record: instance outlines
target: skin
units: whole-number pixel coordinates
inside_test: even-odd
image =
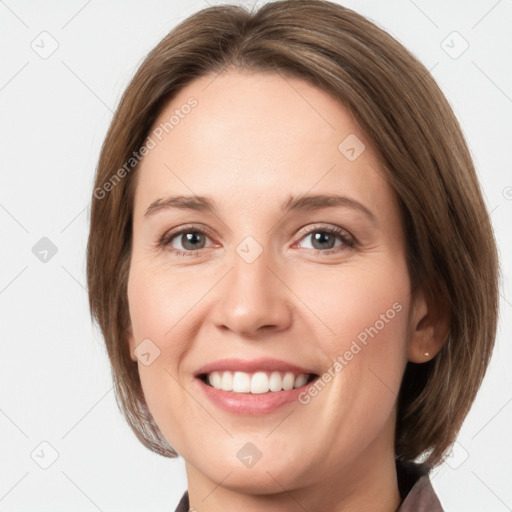
[[[218,77],[203,77],[189,84],[164,108],[154,126],[165,121],[193,95],[199,103],[145,157],[139,170],[134,206],[132,258],[128,286],[131,327],[128,340],[132,360],[136,346],[148,337],[161,352],[150,365],[138,364],[143,390],[150,410],[163,435],[185,461],[191,507],[201,512],[230,511],[395,511],[400,502],[394,459],[394,437],[397,395],[407,360],[423,362],[435,356],[442,344],[443,332],[420,289],[412,293],[405,257],[406,247],[400,214],[394,192],[387,183],[371,144],[347,110],[327,93],[302,80],[269,73],[229,70]],[[249,359],[272,356],[323,374],[349,349],[353,340],[397,303],[402,308],[307,404],[295,402],[268,414],[255,417],[238,415],[219,409],[199,392],[194,373],[204,364],[226,357]],[[306,211],[281,212],[280,207],[292,195],[339,194],[358,202],[373,212],[375,222],[357,209],[345,206]],[[218,208],[215,212],[169,208],[144,216],[151,202],[169,195],[211,196]],[[205,233],[190,246],[180,234],[166,247],[159,247],[158,241],[173,229],[191,224]],[[253,237],[264,251],[253,263],[247,263],[235,250],[247,235]],[[355,161],[349,161],[337,147],[351,133],[365,143],[365,149]],[[355,239],[353,246],[332,235],[320,246],[311,235],[329,226],[339,226]],[[262,453],[261,459],[249,469],[235,455],[249,441]],[[188,255],[173,254],[172,249],[188,251]]]

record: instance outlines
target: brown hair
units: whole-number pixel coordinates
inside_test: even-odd
[[[282,73],[307,80],[333,95],[354,115],[381,159],[384,172],[399,199],[408,245],[407,261],[413,285],[422,285],[431,300],[449,309],[451,320],[449,337],[438,355],[426,364],[407,363],[398,400],[395,448],[396,456],[412,460],[422,454],[430,468],[441,462],[444,452],[451,446],[470,408],[487,369],[495,338],[498,306],[498,258],[492,228],[468,148],[451,107],[427,69],[395,39],[367,19],[348,8],[323,0],[269,2],[252,13],[239,6],[216,6],[203,9],[179,24],[148,54],[123,95],[103,145],[96,174],[87,251],[87,269],[90,311],[102,330],[112,368],[116,399],[132,430],[146,447],[167,457],[176,456],[152,418],[143,395],[136,362],[130,358],[126,334],[130,326],[127,291],[131,252],[133,204],[137,170],[132,157],[143,145],[161,109],[186,85],[198,77],[221,72],[228,67]]]

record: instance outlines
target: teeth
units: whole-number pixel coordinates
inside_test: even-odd
[[[214,388],[218,389],[222,389],[222,378],[219,372],[213,372],[213,373],[209,375],[209,382]],[[226,387],[229,387],[227,386],[227,382],[226,381]],[[232,387],[232,382],[231,385]]]
[[[305,385],[308,379],[308,375],[304,374],[300,374],[302,375],[299,375],[295,378],[294,387],[295,388]]]
[[[251,380],[250,375],[242,372],[235,372],[234,374],[232,386],[233,391],[247,393],[251,391]]]
[[[233,375],[229,372],[223,372],[221,376],[219,375],[221,378],[221,389],[225,391],[232,391],[233,389]],[[213,385],[211,382],[209,383]]]
[[[305,385],[308,379],[308,374],[300,374],[296,375],[291,372],[281,373],[277,371],[269,373],[261,371],[253,373],[222,371],[217,371],[210,373],[207,377],[208,383],[216,389],[220,389],[224,391],[231,391],[237,393],[246,393],[259,394],[284,390],[291,390]]]
[[[250,382],[250,393],[256,394],[265,393],[269,391],[269,379],[266,374],[267,373],[261,372],[257,372],[250,378],[249,374],[242,373],[246,377],[248,382]],[[240,371],[236,373],[241,373]]]
[[[295,379],[294,375],[291,373],[286,373],[283,379],[283,389],[285,390],[289,390],[293,389],[294,385]]]
[[[282,389],[282,378],[280,373],[278,372],[273,372],[270,376],[269,383],[269,387],[270,391],[274,392],[283,390]]]

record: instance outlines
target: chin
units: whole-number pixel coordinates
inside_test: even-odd
[[[277,467],[271,464],[267,466],[262,465],[258,467],[246,468],[231,464],[226,464],[221,466],[222,470],[217,466],[208,468],[206,476],[214,482],[218,482],[222,481],[222,486],[227,489],[245,494],[273,494],[282,493],[284,489],[289,490],[297,487],[297,480],[296,475],[290,473],[290,468],[282,468],[279,464]],[[222,475],[227,476],[224,481]]]
[[[304,479],[304,474],[311,474],[311,464],[307,462],[304,454],[299,447],[288,447],[294,453],[291,457],[282,451],[283,442],[276,439],[277,448],[267,443],[255,441],[261,448],[261,458],[257,459],[258,455],[252,442],[242,443],[242,448],[238,448],[241,443],[232,443],[236,446],[221,453],[211,453],[203,460],[216,461],[214,465],[210,464],[206,467],[197,466],[197,469],[202,472],[211,480],[217,482],[222,481],[224,487],[240,492],[252,494],[271,494],[283,492],[284,489],[290,489],[296,487],[298,483]]]

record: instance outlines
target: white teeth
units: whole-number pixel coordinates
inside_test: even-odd
[[[274,392],[283,390],[282,389],[282,378],[280,373],[276,371],[270,375],[269,389]]]
[[[269,379],[266,374],[267,373],[261,372],[256,372],[250,380],[250,393],[256,394],[265,393],[269,391]],[[244,374],[248,377],[250,375]]]
[[[216,371],[209,374],[207,379],[209,384],[216,389],[238,393],[246,393],[259,394],[284,390],[291,390],[305,385],[308,379],[308,374],[300,374],[296,375],[291,372],[281,373],[277,371],[269,373],[261,371],[253,373],[222,371]]]
[[[222,378],[219,372],[214,372],[209,375],[209,382],[213,387],[217,389],[221,389],[222,387]]]
[[[233,389],[233,375],[229,372],[223,372],[221,379],[221,389],[225,391],[232,391]]]
[[[251,378],[249,374],[242,372],[235,372],[233,380],[233,391],[238,392],[247,393],[251,391]]]
[[[292,373],[287,372],[284,377],[283,380],[283,389],[285,390],[289,390],[293,389],[295,378],[294,374]]]
[[[306,384],[308,377],[306,374],[302,374],[300,375],[299,375],[295,378],[294,387],[295,388],[300,387]]]

